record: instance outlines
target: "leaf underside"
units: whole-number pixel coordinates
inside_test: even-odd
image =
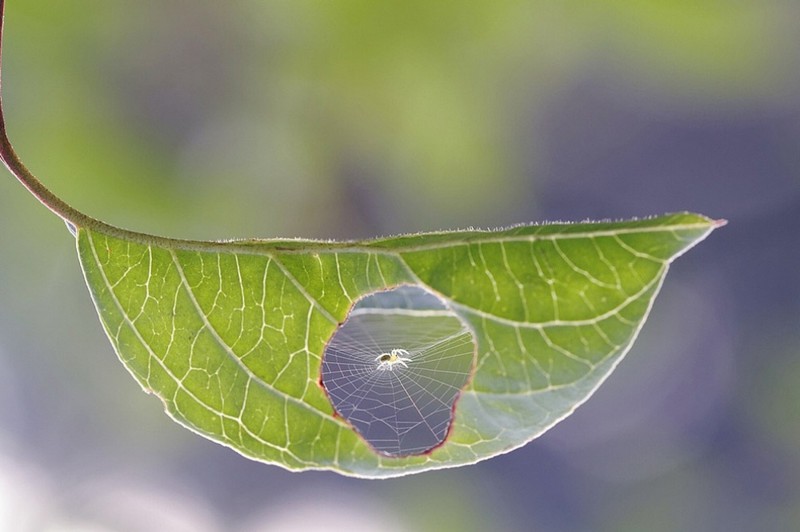
[[[145,390],[159,396],[170,416],[186,427],[254,459],[294,470],[327,469],[353,476],[379,478],[469,464],[512,450],[540,435],[586,400],[627,352],[645,320],[671,261],[708,235],[718,224],[703,216],[683,213],[636,221],[522,226],[496,231],[466,231],[415,235],[360,242],[335,243],[289,240],[207,243],[141,244],[83,228],[77,231],[77,245],[83,272],[105,329],[121,361]],[[477,346],[472,375],[459,396],[447,440],[427,454],[390,457],[373,449],[333,408],[320,382],[321,354],[354,303],[368,294],[406,284],[433,291],[472,330]]]

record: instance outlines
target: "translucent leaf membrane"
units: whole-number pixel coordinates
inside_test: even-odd
[[[524,445],[568,415],[594,392],[627,352],[643,324],[672,260],[707,236],[720,223],[695,214],[681,213],[651,219],[619,222],[519,226],[501,230],[428,233],[357,242],[281,240],[216,243],[175,241],[82,227],[77,230],[78,250],[84,274],[105,330],[125,366],[145,390],[158,396],[170,416],[186,427],[255,459],[294,470],[325,469],[360,477],[389,477],[474,463]]]
[[[347,319],[334,335],[325,350],[322,366],[322,382],[336,411],[351,424],[374,449],[387,455],[404,456],[428,452],[444,442],[452,422],[454,408],[461,390],[468,382],[474,364],[475,346],[473,336],[461,319],[433,294],[419,287],[403,286],[398,288],[369,295],[355,304]]]

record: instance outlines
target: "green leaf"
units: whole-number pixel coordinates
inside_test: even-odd
[[[671,261],[708,235],[719,223],[699,215],[684,213],[638,221],[520,226],[504,230],[431,233],[359,242],[338,243],[292,240],[211,243],[172,241],[82,227],[76,232],[80,261],[102,323],[122,362],[145,390],[159,396],[170,416],[186,427],[254,459],[295,470],[326,469],[361,477],[388,477],[472,463],[512,450],[539,436],[587,399],[626,354],[645,320]],[[391,453],[366,440],[369,435],[332,406],[325,387],[333,391],[335,379],[321,376],[326,347],[359,299],[406,284],[438,296],[444,310],[457,318],[471,337],[465,378],[448,383],[459,388],[440,443],[431,442],[420,455],[401,449]],[[382,312],[394,315],[412,314],[416,324],[398,327],[384,346],[402,345],[404,330],[410,335],[454,322],[414,309],[404,311],[387,298]],[[377,369],[382,351],[364,353],[388,387],[424,368],[437,372],[436,358],[418,359],[412,348],[406,364]],[[387,329],[377,328],[369,334],[382,336]]]

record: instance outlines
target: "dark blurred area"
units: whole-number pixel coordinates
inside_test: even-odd
[[[792,530],[800,528],[800,36],[800,4],[786,1],[495,2],[198,0],[8,0],[3,63],[3,94],[10,137],[30,169],[73,206],[116,225],[167,236],[210,239],[255,237],[359,238],[413,231],[558,220],[613,219],[689,210],[730,221],[673,266],[642,334],[627,357],[592,398],[553,430],[523,448],[474,466],[386,481],[361,481],[321,472],[297,474],[247,460],[170,422],[157,399],[144,395],[116,358],[99,324],[81,276],[69,232],[7,175],[0,183],[0,530],[328,530],[544,530]]]

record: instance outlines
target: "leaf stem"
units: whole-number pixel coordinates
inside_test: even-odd
[[[107,225],[84,214],[68,204],[52,192],[28,170],[16,153],[7,135],[2,100],[2,91],[0,90],[0,158],[9,170],[31,194],[50,210],[67,222],[77,227],[91,226],[100,228]],[[3,31],[5,16],[5,0],[0,0],[0,78],[2,70],[2,53]],[[0,79],[0,89],[2,84]]]
[[[47,208],[65,221],[74,234],[80,229],[84,229],[140,244],[175,249],[196,250],[212,250],[233,249],[235,241],[224,242],[204,241],[171,238],[133,231],[114,226],[94,218],[74,208],[51,191],[25,166],[15,151],[8,137],[6,129],[2,95],[2,56],[3,30],[5,19],[5,0],[0,0],[0,158],[8,169],[27,190]],[[252,247],[244,241],[240,247],[242,251],[246,251]],[[326,245],[319,241],[318,245]]]
[[[46,207],[65,221],[73,232],[77,229],[85,229],[143,244],[189,249],[202,249],[215,243],[175,239],[127,230],[106,223],[96,219],[74,208],[51,191],[25,166],[13,148],[7,134],[3,107],[1,74],[2,70],[2,54],[3,30],[5,19],[5,0],[0,0],[0,158],[8,169],[26,189]]]
[[[252,251],[252,242],[243,241],[238,243],[234,241],[215,242],[169,238],[120,228],[96,219],[74,208],[51,191],[25,166],[15,151],[7,135],[2,98],[2,83],[0,78],[0,158],[8,169],[27,190],[47,208],[65,221],[74,234],[77,229],[84,229],[148,246],[166,247],[171,249],[206,250],[238,249],[245,252]],[[3,30],[5,19],[5,0],[0,0],[0,74],[2,70],[2,54]],[[293,239],[293,245],[286,249],[292,250],[301,242],[322,247],[331,247],[333,243],[320,241]],[[276,249],[280,248],[282,240],[275,239],[274,244]],[[269,245],[270,241],[262,239],[261,244]]]

